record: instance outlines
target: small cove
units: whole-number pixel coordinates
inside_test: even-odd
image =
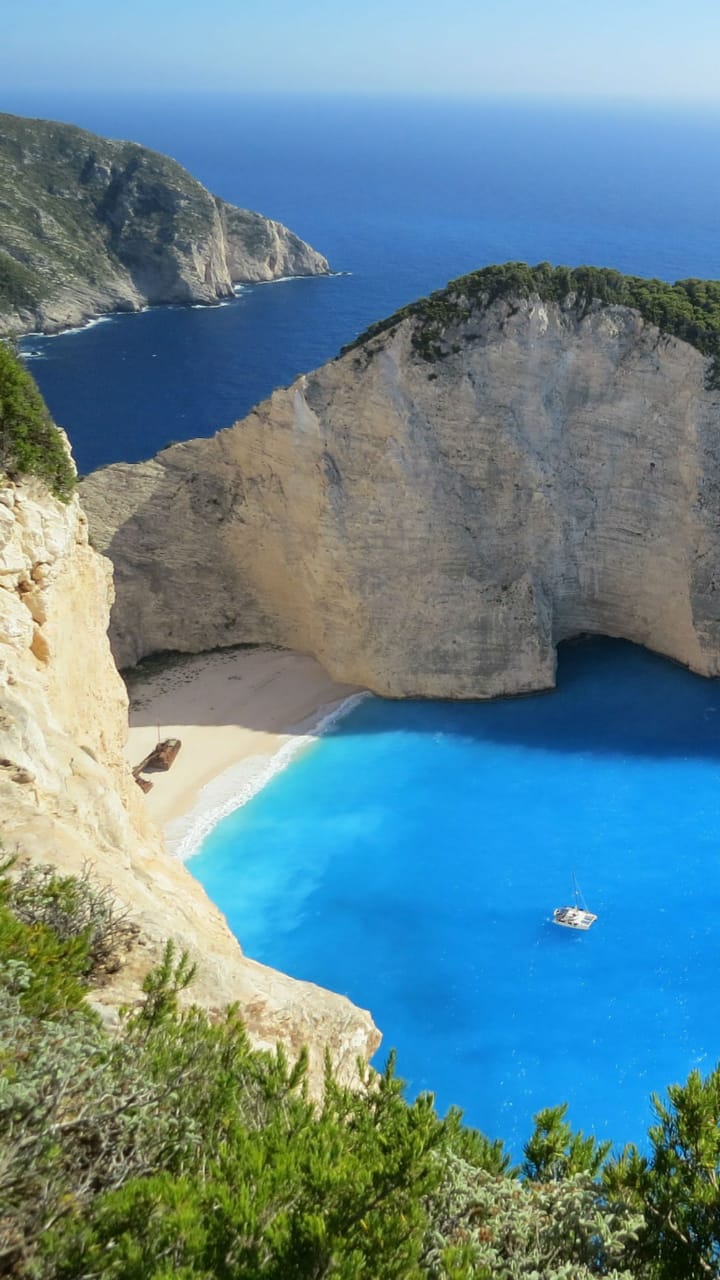
[[[720,704],[715,685],[626,646],[600,641],[563,650],[556,695],[490,705],[367,702],[214,831],[191,867],[224,909],[249,955],[347,994],[371,1009],[385,1036],[378,1062],[394,1044],[411,1093],[432,1087],[441,1109],[457,1101],[470,1121],[520,1147],[537,1107],[568,1099],[571,1120],[619,1142],[643,1136],[649,1119],[648,1092],[716,1061],[715,998]],[[503,102],[328,101],[48,93],[9,103],[10,109],[65,119],[114,136],[131,137],[175,156],[220,196],[283,219],[351,275],[247,288],[227,307],[164,309],[107,319],[80,334],[24,339],[21,346],[55,416],[68,430],[81,472],[109,462],[149,457],[167,442],[209,433],[243,415],[275,386],[332,356],[365,325],[466,270],[509,258],[604,264],[642,275],[718,277],[718,171],[706,162],[719,137],[716,111],[629,110]],[[552,907],[568,897],[573,870],[600,922],[586,938],[566,934],[549,924]]]
[[[641,1141],[651,1118],[649,1096],[696,1067],[708,1071],[720,1053],[714,983],[720,950],[717,922],[720,905],[720,696],[717,685],[623,642],[595,639],[562,647],[556,693],[494,703],[392,702],[368,698],[212,832],[189,866],[224,912],[248,956],[342,993],[371,1011],[385,1038],[377,1062],[394,1046],[409,1095],[432,1088],[440,1109],[459,1104],[469,1122],[506,1141],[517,1155],[539,1107],[569,1101],[571,1123],[615,1142]],[[552,908],[569,898],[573,871],[599,921],[589,935],[575,935],[550,924]]]

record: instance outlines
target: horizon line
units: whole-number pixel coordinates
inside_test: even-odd
[[[715,97],[665,96],[633,94],[572,93],[553,90],[504,90],[365,88],[351,89],[342,87],[284,88],[169,85],[104,85],[100,86],[45,84],[4,85],[0,98],[22,95],[52,95],[63,94],[78,98],[94,96],[111,97],[181,97],[282,99],[342,99],[348,101],[394,101],[477,103],[540,103],[557,106],[648,107],[703,109],[720,109],[720,93]]]

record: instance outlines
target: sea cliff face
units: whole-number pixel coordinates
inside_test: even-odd
[[[135,144],[104,139],[73,126],[0,114],[0,183],[4,191],[0,236],[0,334],[36,329],[49,332],[81,322],[101,312],[138,309],[152,303],[212,303],[232,294],[233,284],[271,280],[282,276],[327,274],[328,261],[281,224],[217,199],[175,161]]]
[[[625,637],[711,676],[720,672],[720,456],[720,392],[708,387],[709,360],[689,343],[662,332],[632,307],[528,296],[507,297],[455,309],[430,336],[413,314],[386,326],[339,359],[274,394],[242,422],[212,438],[171,447],[146,464],[108,467],[82,484],[94,541],[114,562],[117,597],[111,624],[112,644],[121,666],[161,649],[199,650],[241,642],[270,642],[314,654],[334,677],[391,696],[482,698],[548,688],[554,684],[557,642],[585,631]]]
[[[68,506],[50,497],[39,481],[16,484],[0,477],[0,806],[4,850],[78,874],[86,864],[96,880],[109,886],[140,934],[119,972],[92,995],[97,1007],[111,1020],[119,1004],[131,1004],[139,994],[143,975],[158,958],[166,938],[189,950],[199,969],[189,997],[211,1010],[237,1001],[254,1044],[269,1048],[279,1040],[296,1053],[304,1043],[310,1046],[312,1088],[321,1088],[324,1050],[328,1047],[344,1079],[355,1079],[357,1056],[370,1057],[380,1039],[369,1015],[341,997],[285,976],[245,958],[222,916],[184,866],[164,853],[161,838],[144,817],[142,798],[126,763],[127,703],[125,689],[112,660],[106,634],[112,591],[111,566],[88,545],[87,522],[76,498]]]

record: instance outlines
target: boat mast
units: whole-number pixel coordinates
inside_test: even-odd
[[[588,910],[587,905],[577,883],[575,872],[573,871],[572,875],[573,881],[574,902],[576,907],[585,911]]]

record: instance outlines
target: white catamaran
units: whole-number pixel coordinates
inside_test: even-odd
[[[554,909],[553,916],[553,922],[559,926],[576,930],[588,930],[596,920],[597,916],[589,911],[573,875],[573,890],[574,903],[570,906],[562,906]]]

